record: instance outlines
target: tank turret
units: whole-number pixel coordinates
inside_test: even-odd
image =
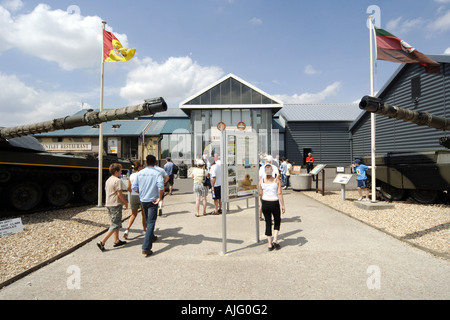
[[[401,200],[405,198],[409,195],[418,202],[426,204],[439,202],[443,195],[447,197],[447,201],[450,201],[450,150],[439,149],[435,150],[416,151],[412,150],[407,152],[389,152],[384,155],[377,155],[375,160],[376,166],[376,175],[377,183],[383,196],[389,200]],[[374,97],[364,96],[359,105],[360,109],[380,115],[414,123],[420,126],[425,126],[445,131],[450,130],[450,119],[436,116],[426,112],[420,112],[389,105],[384,103],[379,99]],[[442,137],[439,142],[445,148],[450,149],[450,137]],[[371,156],[361,157],[364,163],[371,163]]]
[[[159,112],[163,112],[167,110],[167,105],[163,98],[147,99],[143,104],[99,112],[88,111],[84,114],[75,116],[70,116],[33,124],[0,129],[0,141],[25,136],[41,133],[53,131],[70,129],[82,126],[89,126],[99,124],[105,122],[123,119],[129,119],[140,116],[154,114]]]
[[[396,119],[401,120],[412,122],[418,125],[422,126],[426,126],[434,128],[445,131],[450,129],[450,119],[436,116],[426,112],[420,112],[398,107],[385,104],[379,99],[374,97],[366,96],[362,98],[362,99],[359,105],[360,109],[370,112]]]
[[[30,135],[53,131],[69,129],[82,126],[91,126],[109,121],[124,119],[130,119],[144,115],[150,115],[167,110],[167,105],[163,98],[148,99],[142,104],[128,107],[99,112],[88,111],[81,115],[77,115],[34,124],[7,128],[0,128],[0,198],[8,200],[0,209],[0,216],[11,211],[31,211],[38,207],[62,207],[71,202],[96,203],[98,195],[98,170],[99,162],[93,155],[74,155],[51,153],[47,152],[39,142],[39,141]],[[102,160],[103,183],[109,175],[109,165],[113,163],[120,163],[125,171],[130,167],[130,162],[106,157]]]

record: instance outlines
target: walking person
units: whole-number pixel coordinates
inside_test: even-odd
[[[157,165],[157,164],[153,167],[156,169],[160,171],[162,175],[164,184],[164,190],[166,189],[166,185],[167,185],[170,178],[166,171],[162,168]],[[158,216],[162,216],[164,201],[165,196],[165,192],[163,192],[163,195],[158,205]]]
[[[168,157],[166,160],[167,161],[165,165],[164,164],[164,169],[169,177],[168,184],[169,182],[169,195],[172,195],[174,182],[174,173],[173,171],[174,167],[174,163],[170,160],[172,159]]]
[[[292,171],[292,164],[291,164],[289,159],[286,159],[286,183],[284,187],[285,191],[290,185],[290,178]]]
[[[192,173],[192,178],[194,181],[193,190],[196,197],[196,217],[199,217],[200,203],[202,200],[203,204],[203,215],[207,215],[206,210],[207,204],[208,186],[205,185],[206,180],[209,176],[208,172],[205,168],[205,162],[200,159],[197,163],[197,168],[194,169]]]
[[[164,193],[164,184],[162,174],[159,170],[155,168],[156,162],[156,158],[152,155],[147,155],[147,167],[140,171],[137,175],[135,180],[132,185],[132,190],[137,191],[143,208],[147,223],[147,230],[142,247],[142,252],[146,257],[154,253],[151,251],[153,242],[158,238],[154,236],[154,231],[157,218],[158,205]]]
[[[282,162],[279,169],[280,170],[280,174],[282,183],[282,185],[286,185],[286,179],[287,165],[286,158],[283,157],[282,160]]]
[[[139,198],[139,194],[131,189],[132,184],[134,181],[138,172],[143,169],[143,165],[138,161],[133,163],[134,172],[129,176],[128,185],[129,199],[130,207],[132,215],[129,220],[128,225],[123,235],[126,240],[128,237],[129,231],[135,220],[137,216],[138,211],[141,207],[140,199]],[[146,221],[145,216],[143,210],[141,210],[142,215],[143,233],[145,236],[146,228]]]
[[[267,236],[268,244],[268,250],[271,251],[274,249],[278,250],[281,248],[278,242],[278,238],[281,222],[281,213],[284,214],[285,212],[284,200],[282,192],[282,188],[280,179],[274,178],[273,175],[273,170],[272,165],[268,164],[264,166],[265,173],[265,177],[260,179],[259,188],[262,206],[262,211],[264,215],[266,226],[265,235]],[[272,233],[272,215],[274,220],[274,230]]]
[[[211,179],[211,183],[212,197],[214,201],[214,205],[215,209],[211,214],[214,215],[218,215],[222,213],[221,189],[221,175],[222,177],[221,170],[221,163],[217,156],[215,156],[212,161],[213,161],[210,171]]]
[[[122,182],[119,178],[122,172],[122,165],[115,163],[110,166],[109,171],[111,175],[108,179],[105,184],[105,189],[106,195],[105,206],[107,207],[111,222],[109,230],[101,241],[96,244],[102,252],[106,249],[104,247],[107,241],[113,234],[114,238],[114,242],[113,247],[117,247],[126,244],[126,242],[119,239],[119,230],[122,225],[122,206],[124,205],[126,210],[128,208],[128,204],[123,194],[122,189]]]

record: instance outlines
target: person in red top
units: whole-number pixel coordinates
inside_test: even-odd
[[[314,158],[311,153],[308,153],[308,157],[306,159],[307,173],[311,173],[310,172],[314,167]],[[313,181],[315,181],[314,175],[313,177]]]

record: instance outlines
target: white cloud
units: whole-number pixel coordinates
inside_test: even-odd
[[[20,10],[23,6],[23,2],[20,0],[6,0],[1,3],[1,4],[4,8],[8,10],[15,11]]]
[[[312,75],[319,74],[320,72],[314,69],[315,68],[311,65],[307,65],[305,69],[304,73],[308,75]]]
[[[250,22],[251,24],[256,25],[262,25],[263,21],[259,18],[255,18],[257,17],[253,18],[250,20]]]
[[[295,94],[291,96],[287,95],[273,95],[282,101],[286,104],[310,104],[319,103],[323,101],[327,98],[332,96],[336,96],[342,86],[342,82],[335,82],[328,86],[323,90],[317,93],[303,93],[299,95]]]
[[[142,60],[136,59],[137,67],[132,70],[128,73],[126,86],[120,90],[120,96],[128,100],[130,104],[140,103],[145,99],[156,97],[163,97],[169,104],[177,104],[219,79],[224,73],[222,69],[214,66],[208,67],[201,66],[189,57],[172,57],[163,63],[159,63],[147,57]]]
[[[434,31],[445,31],[450,30],[450,10],[448,10],[445,14],[441,16],[429,24],[429,28]]]
[[[425,22],[423,18],[419,17],[419,18],[403,20],[403,17],[399,17],[396,19],[390,20],[386,25],[386,29],[390,32],[394,34],[405,34],[416,28],[423,26]]]
[[[48,92],[34,89],[33,87],[28,86],[15,75],[8,75],[0,73],[0,95],[2,98],[0,112],[0,127],[7,127],[19,125],[24,125],[38,122],[47,121],[52,119],[74,114],[81,109],[81,95],[73,93],[60,91],[56,92]]]
[[[12,17],[10,12],[5,8],[12,7],[4,4],[0,8],[0,40],[2,44],[1,50],[16,48],[32,56],[48,61],[58,63],[60,67],[66,70],[71,70],[81,68],[89,68],[97,66],[102,43],[101,26],[102,19],[97,16],[90,16],[84,17],[76,13],[72,14],[62,10],[52,10],[49,5],[39,4],[29,13]],[[124,47],[128,46],[126,35],[115,34]],[[19,6],[19,1],[14,3]]]
[[[450,55],[450,47],[446,49],[444,53],[445,54]]]

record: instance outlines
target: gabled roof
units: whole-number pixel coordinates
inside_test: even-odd
[[[184,110],[195,109],[201,109],[205,108],[212,109],[235,108],[268,108],[275,109],[276,112],[283,107],[283,102],[257,88],[249,83],[232,74],[229,74],[191,97],[180,103],[180,108]]]

